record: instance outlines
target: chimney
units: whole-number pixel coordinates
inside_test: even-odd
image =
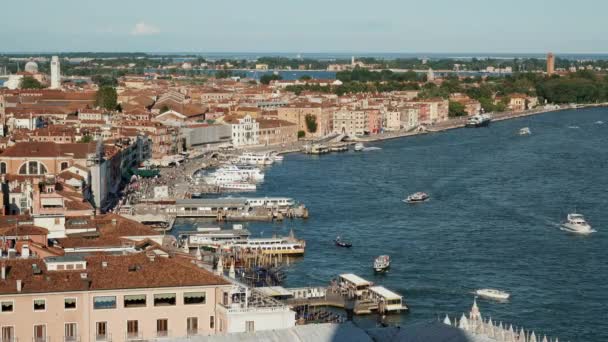
[[[115,219],[111,219],[113,220],[111,221],[113,226],[116,226],[117,222],[118,221],[114,218]]]
[[[2,264],[1,269],[1,280],[6,280],[6,265],[4,264]]]
[[[102,261],[101,265],[103,269],[104,268],[107,268],[107,264],[108,265],[106,261]]]
[[[20,293],[22,289],[22,280],[17,280],[16,282],[17,292]]]

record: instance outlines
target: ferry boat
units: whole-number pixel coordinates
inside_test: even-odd
[[[238,157],[237,162],[237,163],[241,164],[252,165],[269,165],[273,164],[273,159],[272,159],[266,154],[245,153]]]
[[[253,184],[248,182],[244,182],[240,180],[233,180],[226,178],[218,177],[220,178],[210,177],[212,178],[204,177],[206,184],[214,185],[222,189],[232,190],[249,191],[255,191],[257,188],[256,184]]]
[[[379,273],[388,271],[390,267],[391,259],[390,261],[390,256],[386,255],[381,255],[376,258],[373,265],[374,271]]]
[[[289,237],[285,238],[281,237],[275,238],[250,238],[244,242],[238,242],[226,244],[222,248],[226,250],[231,250],[235,248],[249,251],[258,252],[262,254],[277,255],[281,254],[286,255],[299,256],[304,255],[306,245],[304,241]]]
[[[185,245],[187,243],[188,246],[210,248],[214,249],[219,248],[227,244],[242,242],[246,242],[251,234],[247,229],[242,229],[242,225],[234,225],[232,229],[226,229],[224,230],[218,227],[206,228],[199,228],[195,231],[183,232],[177,237],[181,245]]]
[[[365,147],[363,143],[356,143],[354,147],[354,151],[355,151],[359,152],[364,150]]]
[[[258,168],[254,166],[246,165],[236,166],[238,165],[227,165],[217,169],[214,174],[233,175],[239,176],[243,180],[252,180],[258,182],[263,181],[265,177],[264,173]]]
[[[590,225],[585,219],[583,215],[575,213],[567,214],[567,220],[562,225],[562,229],[569,232],[586,235],[595,232]]]
[[[291,198],[283,197],[264,197],[260,198],[247,198],[246,200],[247,204],[251,207],[256,207],[287,208],[295,206],[295,201]]]
[[[352,247],[352,243],[342,240],[340,236],[337,236],[335,240],[334,241],[335,245],[339,247],[347,248],[351,248]]]
[[[479,289],[474,292],[477,296],[492,300],[505,301],[509,299],[510,298],[510,294],[506,292],[500,290],[494,289]]]
[[[465,127],[484,127],[489,125],[492,119],[491,115],[487,114],[477,114],[468,119],[465,125]]]
[[[430,197],[427,193],[421,192],[416,192],[416,193],[409,195],[405,200],[404,198],[403,202],[412,204],[415,203],[419,203],[429,201]]]
[[[524,127],[519,130],[519,135],[530,135],[531,133],[531,129],[530,131],[529,127]]]

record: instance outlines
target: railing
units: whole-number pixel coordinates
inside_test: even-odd
[[[19,342],[19,339],[17,337],[3,338],[0,337],[0,342]]]
[[[95,341],[102,342],[111,342],[112,340],[111,334],[97,335],[96,333],[95,337]]]
[[[187,337],[198,336],[199,334],[199,333],[198,329],[191,329],[187,331]]]
[[[52,339],[48,336],[44,337],[36,337],[32,338],[32,341],[35,342],[50,342],[51,340]]]
[[[64,342],[79,342],[81,341],[80,336],[76,335],[78,336],[64,336],[63,339]]]
[[[164,331],[157,331],[156,333],[156,337],[159,338],[163,338],[171,336],[169,329]]]
[[[125,340],[130,341],[143,341],[143,333],[139,332],[127,332],[125,338]]]

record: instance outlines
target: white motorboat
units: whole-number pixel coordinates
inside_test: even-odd
[[[519,135],[530,135],[531,133],[531,129],[530,131],[529,127],[524,127],[519,130]]]
[[[510,294],[506,292],[500,290],[494,289],[479,289],[474,292],[477,296],[492,300],[505,301],[509,299],[510,298]]]
[[[363,150],[365,147],[363,143],[356,143],[354,146],[354,150],[358,152]]]
[[[595,232],[590,225],[585,219],[583,215],[575,213],[570,213],[572,214],[568,214],[567,219],[562,225],[562,229],[566,231],[578,234],[590,234]]]
[[[380,255],[375,259],[373,267],[374,267],[374,271],[379,273],[388,271],[390,267],[391,259],[390,261],[390,256],[386,255]]]
[[[274,160],[267,155],[265,154],[261,154],[245,153],[238,157],[238,163],[240,164],[255,165],[269,165],[273,164]]]
[[[488,114],[478,114],[473,116],[468,119],[465,125],[465,127],[484,127],[489,125],[492,120],[492,116]]]
[[[237,177],[244,181],[252,181],[259,182],[264,180],[264,174],[259,168],[252,166],[247,165],[239,166],[231,165],[227,165],[216,170],[215,175],[233,175]]]
[[[421,192],[416,192],[416,193],[409,195],[405,200],[404,198],[403,202],[410,203],[419,203],[424,202],[430,199],[430,197],[427,193]]]

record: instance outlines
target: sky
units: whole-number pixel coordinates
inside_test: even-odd
[[[4,1],[0,9],[0,52],[70,52],[79,51],[136,52],[335,52],[400,52],[543,53],[549,51],[560,53],[608,53],[608,27],[604,18],[608,10],[608,0],[511,0],[507,1],[485,0],[229,0],[212,1],[204,0],[30,0],[26,1]]]

